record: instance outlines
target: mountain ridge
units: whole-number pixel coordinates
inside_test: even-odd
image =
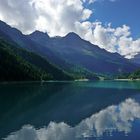
[[[138,53],[138,54],[134,56],[134,57],[130,59],[130,62],[132,62],[136,64],[140,65],[140,53]]]
[[[71,32],[66,35],[67,36],[61,37],[49,37],[48,33],[39,32],[41,31],[36,31],[28,35],[24,35],[19,31],[10,27],[9,25],[5,24],[6,26],[6,30],[0,26],[0,33],[1,35],[3,31],[7,36],[10,36],[11,40],[18,44],[21,47],[27,50],[35,53],[50,61],[51,63],[56,65],[66,71],[74,71],[71,69],[75,69],[75,67],[78,67],[82,69],[86,69],[87,71],[105,75],[114,75],[127,72],[131,72],[135,71],[138,67],[137,65],[124,58],[120,54],[116,53],[112,53],[108,52],[104,49],[102,49],[96,45],[93,44],[88,41],[86,41],[79,36],[75,33]],[[6,38],[5,36],[2,37]]]

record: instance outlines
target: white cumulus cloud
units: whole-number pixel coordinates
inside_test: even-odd
[[[17,28],[26,34],[30,33],[36,30],[40,30],[41,31],[46,32],[51,36],[64,36],[70,32],[74,32],[81,36],[82,38],[87,40],[111,52],[117,52],[124,56],[128,58],[132,57],[138,53],[140,53],[140,38],[134,40],[131,36],[131,28],[124,24],[120,27],[114,28],[109,24],[104,26],[103,23],[95,21],[96,22],[92,22],[88,19],[90,19],[91,15],[94,16],[94,10],[88,9],[86,5],[86,8],[84,3],[93,4],[96,2],[100,1],[104,2],[106,0],[11,0],[13,1],[7,0],[0,0],[0,20],[4,21],[12,26]],[[117,0],[107,0],[113,2]]]
[[[86,32],[84,36],[81,36],[85,39],[88,40],[94,44],[95,44],[105,49],[110,52],[117,52],[122,55],[126,57],[127,58],[131,58],[137,54],[140,53],[140,38],[136,40],[134,40],[131,36],[130,26],[124,25],[121,27],[114,28],[110,26],[112,25],[110,24],[109,24],[105,26],[100,22],[95,22],[91,24],[90,25],[90,26]]]
[[[83,1],[79,0],[59,0],[61,1],[55,0],[19,0],[15,0],[11,1],[7,0],[0,0],[0,19],[15,27],[19,29],[24,33],[29,33],[35,30],[39,30],[44,32],[48,32],[50,36],[61,35],[59,36],[65,35],[69,32],[71,31],[75,31],[76,29],[76,23],[79,22],[83,22],[89,18],[91,16],[92,12],[90,9],[84,8],[83,3]]]

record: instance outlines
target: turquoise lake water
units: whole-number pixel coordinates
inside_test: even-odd
[[[140,138],[140,82],[108,81],[98,81],[96,82],[57,82],[35,83],[4,84],[0,84],[0,139],[9,140],[139,140]]]

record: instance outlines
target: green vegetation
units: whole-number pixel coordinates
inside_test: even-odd
[[[128,79],[130,74],[131,73],[126,73],[119,75],[116,77],[114,78],[121,79]]]
[[[99,77],[96,75],[94,75],[96,74],[90,71],[85,68],[81,67],[83,66],[77,66],[79,65],[75,66],[77,65],[73,66],[68,70],[68,73],[71,73],[71,76],[75,79],[86,79],[95,80],[99,80]]]
[[[133,79],[131,80],[135,79],[133,80],[138,79],[140,79],[140,70],[138,70],[132,73],[126,73],[118,76],[117,79]]]
[[[60,69],[57,68],[51,64],[43,58],[33,53],[20,48],[16,45],[14,43],[14,45],[2,39],[0,39],[0,81],[20,81],[43,80],[72,80],[72,77],[65,72]]]
[[[129,78],[132,79],[140,79],[140,70],[138,70],[129,75]]]

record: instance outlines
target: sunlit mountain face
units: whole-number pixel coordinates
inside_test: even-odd
[[[127,137],[132,134],[132,129],[135,125],[135,121],[139,123],[140,123],[140,104],[133,99],[130,98],[128,99],[118,105],[112,105],[89,117],[83,120],[77,125],[73,127],[64,122],[57,123],[55,122],[50,122],[50,123],[46,128],[45,126],[42,128],[36,129],[34,126],[28,125],[23,126],[19,131],[10,134],[5,140],[46,140],[44,139],[51,140],[72,140],[99,139],[105,139],[108,137],[112,137],[112,139],[117,139],[118,136],[123,135]]]

